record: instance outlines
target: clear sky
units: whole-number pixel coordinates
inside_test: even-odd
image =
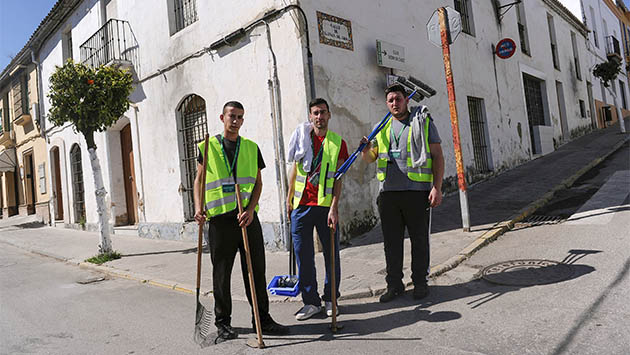
[[[57,0],[0,0],[0,73],[4,70],[14,56],[21,50],[40,23],[52,8]]]

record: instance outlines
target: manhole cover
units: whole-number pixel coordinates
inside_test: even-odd
[[[528,286],[548,284],[563,281],[571,277],[573,273],[571,266],[563,263],[547,260],[528,259],[526,260],[516,260],[497,263],[489,266],[482,270],[482,278],[489,282],[502,285],[519,286]]]

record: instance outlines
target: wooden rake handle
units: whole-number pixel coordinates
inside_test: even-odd
[[[205,217],[205,185],[206,175],[208,156],[208,150],[209,136],[207,133],[205,137],[204,152],[202,178],[200,182],[200,193],[199,200],[202,204],[202,211]],[[197,262],[197,276],[196,283],[197,295],[199,294],[201,277],[202,251],[202,244],[203,232],[204,224],[200,224],[198,232],[198,239]]]
[[[248,239],[247,231],[246,227],[241,227],[242,235],[246,257],[250,290],[254,312],[256,329],[257,334],[258,348],[264,348],[265,346],[262,336],[262,328],[260,316],[258,307],[255,283],[254,284],[253,270],[251,258],[251,254]],[[243,209],[241,197],[240,192],[240,188],[239,184],[235,184],[235,190],[239,212],[239,215],[243,213]]]

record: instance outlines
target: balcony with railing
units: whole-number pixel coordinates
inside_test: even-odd
[[[619,41],[613,36],[611,35],[612,36],[607,36],[605,39],[606,49],[606,53],[607,57],[609,60],[613,59],[619,62],[622,60]]]
[[[82,63],[95,67],[103,65],[110,65],[128,68],[134,67],[137,73],[138,55],[138,43],[128,22],[123,20],[111,19],[80,46],[80,54]]]

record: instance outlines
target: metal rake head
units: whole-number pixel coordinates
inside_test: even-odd
[[[194,337],[194,341],[203,348],[214,344],[214,337],[211,333],[212,321],[212,313],[206,309],[200,302],[197,302],[196,318],[195,325]]]

